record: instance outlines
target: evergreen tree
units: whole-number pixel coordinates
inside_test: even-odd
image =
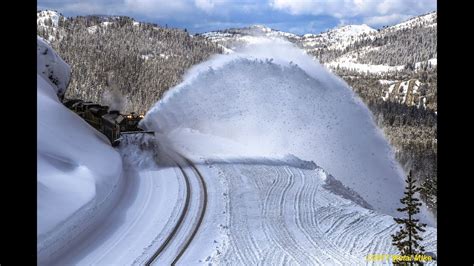
[[[419,192],[420,188],[416,186],[415,181],[410,170],[406,180],[405,196],[399,201],[405,206],[396,210],[407,214],[408,218],[394,218],[395,222],[400,225],[400,230],[396,234],[392,234],[392,244],[398,248],[402,256],[411,256],[413,262],[414,255],[422,253],[425,251],[423,246],[418,242],[423,240],[419,233],[425,231],[426,224],[420,223],[419,220],[413,217],[420,211],[419,208],[422,204],[420,203],[418,198],[415,197],[415,193]],[[412,263],[408,264],[412,266]]]

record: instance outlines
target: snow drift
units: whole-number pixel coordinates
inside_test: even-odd
[[[404,176],[402,169],[395,161],[391,148],[373,121],[370,111],[343,81],[328,71],[301,50],[282,40],[261,38],[236,53],[217,56],[192,68],[186,75],[183,82],[169,91],[147,114],[140,126],[159,133],[161,143],[170,143],[176,148],[182,147],[207,158],[233,156],[280,156],[290,153],[305,160],[312,160],[356,192],[375,209],[394,216],[403,192]]]
[[[39,264],[48,264],[82,236],[93,224],[97,223],[114,201],[114,197],[118,194],[122,170],[122,163],[118,152],[112,149],[108,140],[79,117],[61,104],[57,96],[64,94],[70,77],[70,68],[42,38],[38,37],[37,45],[37,148],[37,251]]]

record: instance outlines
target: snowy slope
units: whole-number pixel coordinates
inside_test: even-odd
[[[118,192],[121,179],[122,165],[120,155],[112,149],[107,139],[84,121],[61,104],[57,96],[63,94],[69,81],[70,68],[42,38],[38,37],[38,44],[37,105],[38,126],[37,137],[38,146],[37,151],[38,173],[37,180],[38,206],[37,227],[38,231],[37,250],[39,264],[47,264],[65,250],[96,223],[100,220],[101,216],[106,214]]]
[[[201,135],[211,135],[218,143],[211,143],[199,151],[204,157],[241,155],[244,156],[272,156],[290,153],[306,160],[312,160],[359,194],[376,210],[386,214],[394,215],[402,194],[404,176],[400,167],[394,159],[392,150],[373,121],[369,111],[344,82],[331,74],[323,67],[316,63],[302,51],[283,41],[261,39],[259,44],[250,45],[242,51],[227,55],[222,55],[195,67],[187,75],[183,83],[172,89],[147,113],[142,126],[161,133],[177,146],[188,146],[192,150]]]
[[[249,27],[243,28],[237,28],[229,29],[221,31],[214,31],[201,34],[210,40],[219,44],[223,46],[225,54],[232,53],[236,49],[241,48],[249,44],[257,42],[262,38],[259,37],[266,37],[270,38],[291,40],[295,41],[301,39],[301,36],[294,34],[286,32],[275,30],[267,27],[263,25],[254,25]]]
[[[305,34],[301,40],[301,42],[304,48],[310,50],[319,48],[332,49],[337,49],[341,50],[347,47],[356,41],[366,39],[364,38],[369,38],[377,33],[377,31],[367,25],[363,24],[361,25],[348,25],[336,28],[320,34]]]
[[[437,12],[435,11],[430,13],[412,18],[392,26],[384,28],[381,32],[382,33],[383,33],[391,31],[396,31],[403,30],[408,28],[421,27],[436,27],[437,25]]]
[[[65,17],[56,11],[52,10],[45,10],[41,11],[37,11],[37,27],[38,33],[43,32],[48,32],[47,36],[47,41],[50,42],[56,41],[56,38],[62,39],[64,34],[63,32],[64,30],[59,27],[59,22],[61,19],[65,19]]]
[[[54,89],[59,97],[64,95],[70,79],[71,70],[69,65],[66,64],[51,48],[42,38],[38,37],[37,48],[37,70],[38,74],[42,76],[45,81],[49,83],[50,87]]]
[[[58,27],[58,23],[61,16],[62,18],[62,15],[56,11],[52,10],[43,10],[37,12],[37,24],[38,26],[49,27]],[[51,20],[51,25],[47,25],[49,20]]]
[[[410,79],[410,80],[398,82],[396,81],[383,91],[382,100],[386,101],[388,100],[398,102],[401,104],[406,104],[409,106],[414,106],[426,108],[426,93],[423,88],[423,83],[416,79]]]

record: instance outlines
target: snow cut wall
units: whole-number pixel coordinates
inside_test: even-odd
[[[70,77],[70,68],[42,38],[38,37],[37,42],[37,167],[37,252],[39,265],[48,265],[83,236],[89,230],[95,225],[108,210],[118,194],[121,180],[122,168],[121,156],[110,145],[108,139],[94,129],[78,116],[69,110],[59,101],[58,96],[64,94]]]

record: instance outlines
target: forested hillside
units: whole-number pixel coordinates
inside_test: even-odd
[[[50,41],[53,47],[65,61],[69,63],[73,71],[72,77],[66,97],[73,98],[79,98],[109,105],[110,97],[110,93],[119,93],[123,95],[121,111],[126,112],[133,111],[143,113],[147,111],[161,96],[167,90],[180,82],[183,74],[189,67],[207,59],[210,55],[221,52],[221,48],[204,38],[190,35],[185,30],[177,29],[171,29],[148,23],[139,23],[128,17],[113,17],[93,16],[66,18],[58,14],[54,15],[52,11],[39,11],[37,30],[39,35]]]

